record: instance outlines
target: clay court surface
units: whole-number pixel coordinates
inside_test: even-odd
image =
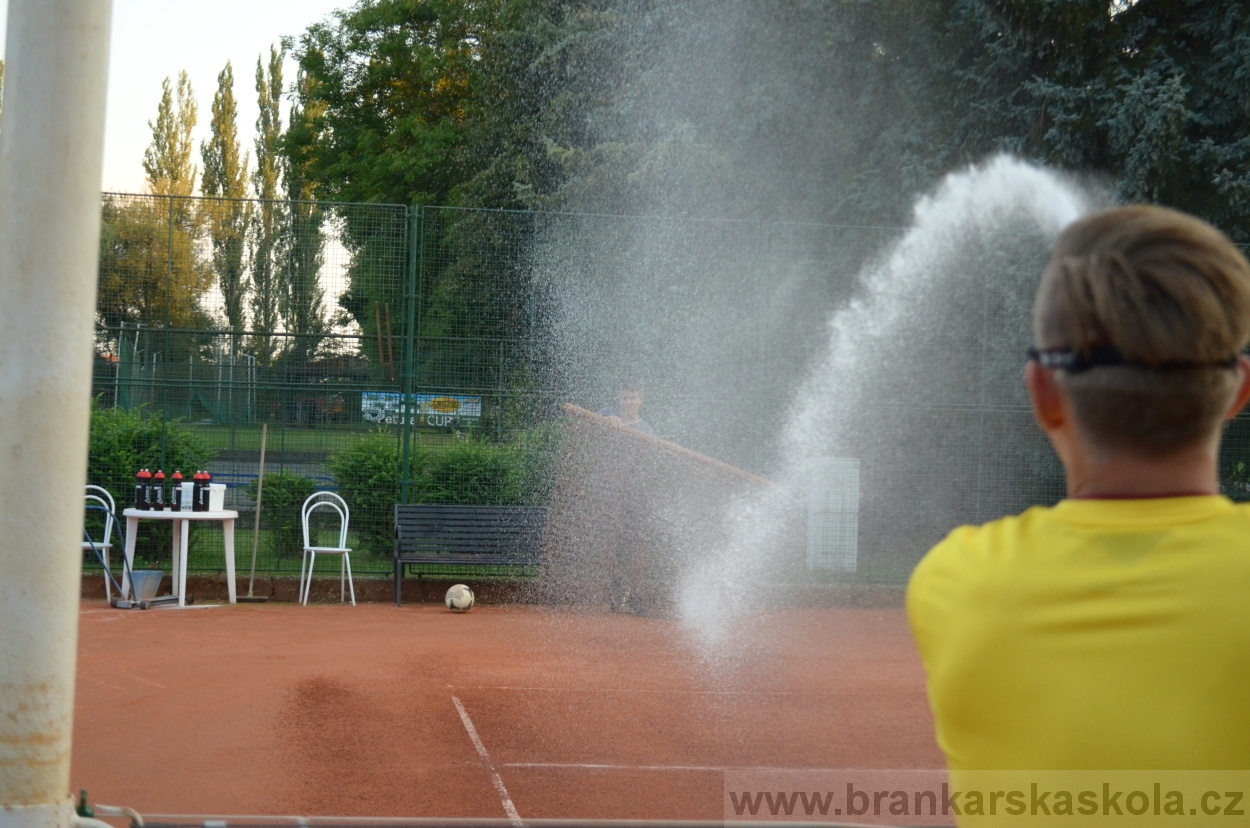
[[[435,605],[295,606],[281,603],[124,611],[86,600],[81,611],[72,787],[89,789],[92,800],[154,813],[505,817],[505,799],[521,817],[722,819],[723,770],[750,768],[850,769],[941,768],[919,665],[900,609],[804,609],[773,611],[744,622],[730,658],[719,670],[709,669],[676,621],[609,614],[606,610],[482,606],[459,616]]]

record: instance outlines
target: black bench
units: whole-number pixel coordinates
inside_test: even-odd
[[[494,566],[536,566],[539,562],[540,544],[547,511],[545,507],[467,505],[429,505],[395,504],[394,583],[396,606],[402,603],[402,579],[406,565],[419,564],[461,567]]]

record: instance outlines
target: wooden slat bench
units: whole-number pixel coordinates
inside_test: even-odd
[[[540,545],[547,512],[547,507],[465,505],[431,505],[395,504],[394,584],[396,605],[402,604],[402,580],[406,566],[416,564],[463,567],[492,566],[534,566],[538,564]]]

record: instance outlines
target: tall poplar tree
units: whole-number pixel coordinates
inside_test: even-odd
[[[164,79],[156,120],[149,122],[153,139],[144,154],[143,165],[151,198],[119,198],[106,200],[102,214],[100,295],[111,297],[112,308],[101,302],[100,314],[109,326],[123,322],[148,326],[201,327],[206,323],[199,301],[212,282],[212,270],[201,263],[196,254],[199,216],[192,199],[198,171],[193,159],[192,133],[197,120],[197,107],[186,71],[180,72],[176,85],[168,78]]]
[[[185,70],[179,73],[176,90],[168,77],[164,80],[156,121],[148,123],[152,133],[152,141],[144,154],[143,167],[147,176],[149,190],[155,195],[190,196],[194,191],[198,171],[193,160],[192,132],[197,122],[197,107],[189,79]]]
[[[315,354],[326,328],[324,317],[324,292],[319,282],[319,273],[323,260],[324,239],[323,226],[325,217],[320,205],[313,201],[313,186],[308,173],[307,149],[324,105],[310,93],[313,79],[301,70],[296,79],[288,126],[283,142],[284,162],[283,178],[288,202],[290,230],[284,250],[284,289],[282,299],[282,317],[287,331],[297,335],[291,345],[291,358],[298,363],[306,362]]]
[[[255,355],[262,364],[271,364],[276,354],[272,333],[278,328],[282,290],[279,248],[285,218],[283,204],[278,201],[283,162],[281,150],[282,129],[280,107],[283,89],[282,64],[287,50],[271,46],[267,69],[263,57],[258,57],[256,77],[259,111],[255,149],[256,166],[252,175],[253,190],[259,201],[252,225],[251,263],[252,285],[252,327],[256,334],[252,344]]]
[[[233,90],[234,79],[231,62],[227,62],[218,79],[218,89],[212,102],[211,138],[200,146],[204,168],[202,184],[203,196],[222,200],[205,204],[213,252],[213,263],[222,295],[227,322],[232,331],[232,351],[238,347],[237,333],[245,327],[243,300],[245,296],[244,255],[247,228],[251,218],[251,204],[246,201],[248,155],[241,150],[237,124],[237,107]]]

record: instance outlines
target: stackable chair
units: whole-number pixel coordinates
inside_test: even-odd
[[[302,522],[304,546],[300,580],[300,603],[307,605],[316,556],[320,554],[341,555],[340,576],[340,602],[345,600],[346,590],[350,589],[351,605],[356,606],[350,563],[350,549],[346,547],[349,518],[349,511],[346,503],[339,495],[328,491],[318,491],[308,497],[302,506]],[[338,513],[340,524],[338,545],[333,547],[315,546],[310,528],[310,518],[317,509],[329,510]]]
[[[101,486],[87,485],[85,492],[85,509],[104,512],[104,524],[100,540],[93,537],[81,543],[83,553],[91,553],[93,547],[100,552],[103,560],[106,600],[112,601],[109,561],[116,509],[114,500],[109,492]]]

